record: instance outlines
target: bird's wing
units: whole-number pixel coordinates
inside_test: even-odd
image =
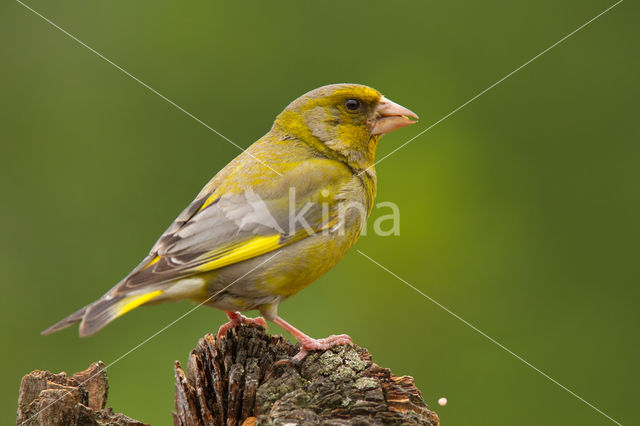
[[[349,169],[329,160],[320,159],[302,162],[276,178],[264,180],[262,184],[249,186],[238,192],[236,184],[231,192],[223,183],[204,191],[183,211],[156,243],[147,258],[128,276],[110,291],[111,295],[131,294],[188,276],[213,270],[262,255],[335,225],[338,221],[336,205],[339,201],[340,189],[352,176]]]

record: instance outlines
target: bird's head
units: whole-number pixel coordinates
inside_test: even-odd
[[[302,141],[322,151],[332,153],[344,159],[352,166],[361,169],[369,168],[373,163],[378,140],[380,136],[396,129],[415,123],[418,116],[410,110],[387,99],[376,90],[366,86],[355,84],[334,84],[315,89],[303,95],[291,103],[277,118],[274,124],[273,131],[284,134]]]

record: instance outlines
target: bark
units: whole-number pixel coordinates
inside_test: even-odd
[[[48,371],[42,371],[36,370],[22,378],[19,394],[17,424],[23,426],[34,426],[38,425],[47,426],[72,425],[83,426],[143,426],[145,425],[122,414],[114,413],[111,408],[105,409],[107,399],[108,389],[107,374],[103,363],[99,361],[92,364],[87,370],[77,373],[70,377],[65,373],[54,374]]]
[[[175,426],[226,425],[283,425],[287,424],[310,425],[371,425],[394,424],[439,426],[438,414],[429,410],[410,376],[397,376],[374,363],[368,351],[359,347],[339,346],[326,351],[313,351],[299,364],[288,362],[298,349],[281,337],[267,335],[262,327],[242,325],[231,330],[218,343],[212,334],[205,335],[190,354],[185,374],[179,362],[175,361],[175,410],[173,417]],[[69,377],[65,372],[57,374],[37,370],[23,377],[18,402],[17,425],[144,426],[140,422],[106,408],[108,389],[107,375],[103,362],[95,362],[88,369]]]
[[[361,425],[398,424],[440,425],[437,414],[429,410],[410,376],[398,376],[372,362],[371,356],[365,348],[342,346],[322,352],[312,352],[298,366],[286,361],[298,350],[281,337],[267,335],[260,326],[241,326],[231,330],[219,343],[211,333],[204,336],[190,354],[185,374],[179,362],[175,362],[176,387],[174,421],[175,426],[218,425],[283,425],[288,424]]]

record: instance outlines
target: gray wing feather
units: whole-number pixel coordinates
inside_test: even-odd
[[[341,180],[348,171],[338,172],[333,163],[323,164],[334,174],[329,178],[318,170],[323,165],[303,163],[299,168],[292,169],[263,190],[249,188],[243,192],[225,194],[202,208],[217,188],[211,184],[184,210],[153,246],[148,257],[128,276],[112,290],[116,294],[130,293],[144,287],[165,283],[200,272],[197,267],[210,261],[212,253],[223,253],[257,236],[267,236],[280,235],[281,241],[294,241],[294,234],[306,236],[324,227],[323,215],[327,213],[321,204],[314,203],[307,205],[313,194],[331,180]],[[312,229],[290,229],[289,190],[292,186],[297,190],[296,209],[305,209],[304,218]],[[335,215],[335,206],[331,204],[329,216]],[[150,265],[157,255],[161,257]]]
[[[128,293],[148,285],[156,285],[193,274],[195,268],[211,260],[209,255],[217,250],[221,251],[236,246],[257,236],[286,235],[286,230],[282,228],[269,208],[268,201],[258,203],[247,199],[247,193],[224,196],[199,211],[204,202],[199,199],[194,201],[193,206],[189,206],[158,240],[145,260],[113,290],[117,294]],[[156,256],[160,256],[160,260],[148,267],[147,266]]]

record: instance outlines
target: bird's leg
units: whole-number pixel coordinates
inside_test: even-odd
[[[238,325],[242,324],[246,324],[250,325],[253,324],[257,325],[262,326],[266,329],[268,328],[266,321],[261,317],[253,318],[249,318],[243,315],[237,311],[225,311],[230,321],[222,325],[221,325],[216,335],[218,341],[227,334],[227,331],[233,328]]]
[[[309,351],[318,350],[325,350],[335,346],[345,344],[353,346],[353,341],[347,334],[335,335],[331,335],[328,337],[320,339],[315,339],[305,334],[284,320],[280,317],[276,317],[273,322],[288,332],[296,338],[301,345],[301,350],[292,359],[293,362],[299,362],[305,358]]]

